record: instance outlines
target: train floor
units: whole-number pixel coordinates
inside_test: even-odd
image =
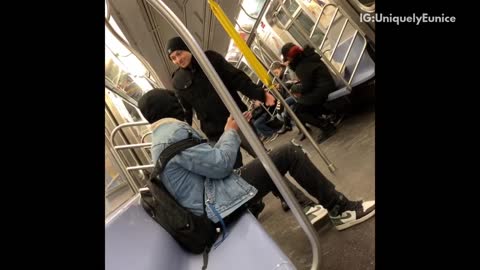
[[[322,159],[307,139],[300,143],[309,154],[315,164],[335,185],[339,191],[343,193],[349,198],[356,200],[368,200],[375,199],[375,110],[368,110],[348,116],[338,127],[336,134],[320,144],[320,148],[337,168],[334,174],[330,172]],[[366,270],[375,269],[375,217],[343,231],[337,231],[329,221],[328,217],[315,226],[321,245],[321,269],[336,270]],[[307,237],[290,211],[284,211],[279,200],[269,193],[264,199],[266,206],[258,218],[266,230],[291,260],[299,270],[310,269],[312,260],[311,248]],[[292,131],[283,134],[273,141],[266,144],[267,148],[272,148],[285,143],[289,143],[294,137],[298,141],[297,128]],[[242,148],[245,163],[252,159]],[[312,134],[314,138],[320,131],[312,127]]]

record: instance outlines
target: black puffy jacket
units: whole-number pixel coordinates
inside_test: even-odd
[[[336,90],[335,84],[331,74],[330,73],[327,66],[323,63],[320,56],[315,52],[313,48],[306,45],[304,51],[300,53],[290,62],[289,67],[294,70],[303,87],[302,91],[302,95],[296,102],[307,105],[323,104],[327,99],[330,93]]]
[[[194,109],[200,121],[202,130],[209,139],[216,140],[223,134],[226,121],[230,114],[223,102],[197,62],[192,55],[192,65],[188,68],[178,68],[172,75],[173,81],[173,86],[180,101],[186,112],[186,121],[191,124],[193,115],[192,108]],[[236,68],[226,61],[223,56],[216,52],[212,51],[206,51],[205,54],[229,91],[241,111],[246,111],[247,107],[242,101],[237,92],[238,91],[250,98],[264,102],[265,100],[265,93],[260,86],[255,85],[247,75],[242,71]]]

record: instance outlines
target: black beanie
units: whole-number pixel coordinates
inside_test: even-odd
[[[153,123],[163,118],[175,118],[179,120],[184,121],[184,117],[185,118],[183,109],[173,91],[164,89],[152,89],[142,96],[138,102],[138,106],[142,114],[149,123]]]
[[[282,48],[281,49],[281,53],[284,61],[288,60],[287,59],[287,55],[290,49],[294,46],[296,45],[290,42],[288,43],[284,44]]]
[[[179,37],[175,37],[171,39],[167,42],[166,50],[167,49],[168,56],[170,56],[171,53],[177,50],[180,50],[189,51],[188,47],[186,45],[183,40]]]

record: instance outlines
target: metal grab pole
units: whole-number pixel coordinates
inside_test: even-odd
[[[257,30],[258,27],[266,11],[270,1],[269,0],[265,0],[265,3],[264,3],[260,12],[252,28],[252,30],[250,34],[247,39],[246,43],[249,48],[255,38]]]
[[[265,0],[265,3],[264,3],[260,12],[259,15],[258,15],[250,33],[242,29],[242,31],[244,31],[248,33],[249,35],[246,42],[246,43],[249,48],[255,38],[256,34],[256,31],[266,11],[269,4],[269,0]],[[236,67],[238,68],[240,65],[241,61],[243,57],[243,53],[242,55],[237,63]],[[244,11],[242,4],[241,6],[242,9],[248,17],[248,15],[245,10]],[[239,27],[242,28],[238,23],[239,22],[236,22]]]
[[[156,166],[154,164],[150,164],[148,165],[143,165],[128,167],[125,169],[128,171],[139,170],[152,169]]]
[[[137,184],[136,182],[128,172],[126,169],[127,167],[123,160],[120,156],[117,151],[113,149],[113,145],[111,140],[109,136],[108,136],[106,131],[105,136],[106,141],[107,139],[107,145],[105,145],[111,149],[112,149],[111,153],[114,159],[117,163],[119,168],[122,175],[125,179],[127,183],[134,193],[137,193],[139,188],[140,188]]]
[[[235,119],[241,130],[252,147],[274,183],[290,207],[293,214],[306,234],[311,244],[313,256],[311,269],[318,269],[321,255],[320,248],[320,244],[315,230],[303,212],[300,206],[296,201],[291,190],[287,186],[284,182],[283,177],[280,173],[264,150],[262,145],[247,122],[220,78],[202,50],[188,30],[178,18],[163,1],[155,0],[147,0],[162,16],[181,37],[185,42],[206,75],[212,84],[226,106]]]
[[[114,142],[114,138],[117,132],[122,129],[126,127],[140,126],[145,125],[149,125],[149,122],[145,121],[140,121],[138,122],[133,122],[125,123],[121,124],[114,128],[115,129],[111,132],[110,139],[113,143]],[[115,144],[114,145],[115,147]]]
[[[114,149],[119,150],[131,149],[138,148],[144,148],[151,147],[152,145],[152,143],[142,143],[138,144],[131,144],[116,146],[114,146]]]
[[[328,158],[321,150],[315,140],[311,135],[303,124],[298,118],[291,108],[288,105],[280,93],[279,94],[277,90],[270,90],[275,96],[282,104],[287,112],[293,119],[297,126],[306,136],[313,146],[327,165],[329,170],[333,173],[335,172],[336,168],[334,165]]]
[[[141,143],[144,143],[144,141],[147,136],[152,134],[152,131],[145,133],[142,137],[141,139]]]

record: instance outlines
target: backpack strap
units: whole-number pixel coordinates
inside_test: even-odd
[[[160,175],[163,171],[167,164],[169,160],[182,151],[186,149],[194,146],[199,144],[207,142],[207,140],[201,139],[196,138],[192,136],[192,131],[188,130],[189,134],[188,138],[177,142],[172,144],[163,150],[158,159],[152,172],[151,177],[152,180]],[[207,246],[203,253],[203,263],[202,270],[206,270],[208,263],[208,254],[211,248]],[[205,207],[204,210],[205,213]]]
[[[157,177],[161,173],[162,173],[167,164],[169,160],[182,151],[186,149],[202,143],[206,143],[206,140],[196,138],[192,136],[192,132],[188,129],[189,137],[185,139],[172,144],[163,150],[159,157],[151,174],[153,178]]]
[[[210,250],[209,246],[208,248],[207,246],[203,253],[203,263],[202,270],[206,270],[207,269],[208,261],[208,254]]]

